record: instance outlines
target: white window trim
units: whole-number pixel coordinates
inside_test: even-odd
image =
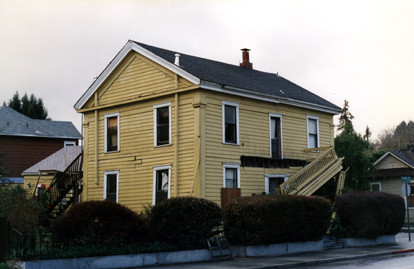
[[[168,170],[168,193],[167,197],[168,199],[170,198],[171,182],[171,165],[164,165],[160,166],[157,166],[153,167],[153,192],[152,205],[155,205],[156,199],[156,172],[160,170]]]
[[[271,127],[271,119],[274,118],[279,118],[280,120],[280,135],[281,159],[283,159],[283,133],[282,120],[282,116],[281,114],[269,113],[269,141],[270,157],[272,157],[272,151],[271,132],[272,134]]]
[[[382,190],[382,187],[381,182],[377,181],[375,182],[371,182],[369,183],[370,189],[371,192],[372,190],[372,185],[378,184],[379,186],[379,192],[383,191]]]
[[[308,148],[311,148],[310,145],[309,132],[310,134],[309,125],[309,120],[316,120],[317,136],[317,143],[316,148],[320,147],[320,140],[319,133],[320,135],[319,128],[319,117],[315,116],[308,115],[307,118],[307,134]]]
[[[237,188],[241,188],[240,179],[240,164],[227,163],[223,163],[223,188],[226,188],[226,168],[232,168],[237,169]]]
[[[104,138],[105,138],[104,145],[105,153],[119,152],[120,150],[120,122],[119,111],[118,113],[114,113],[108,114],[105,115],[104,127],[105,131]],[[111,117],[115,117],[116,115],[117,119],[117,150],[115,151],[108,151],[107,146],[107,119]]]
[[[239,104],[237,103],[224,100],[222,102],[222,136],[223,144],[234,145],[238,145],[240,144],[239,125]],[[229,143],[225,141],[225,105],[237,107],[236,108],[236,143]]]
[[[290,175],[288,174],[283,175],[277,174],[266,174],[265,177],[265,193],[268,194],[270,193],[269,186],[269,178],[284,178],[284,182],[285,182],[289,179]]]
[[[64,141],[64,147],[67,147],[68,145],[72,146],[76,146],[76,142],[74,141]]]
[[[153,127],[154,135],[154,147],[159,147],[168,146],[172,144],[171,136],[172,132],[171,127],[171,117],[172,119],[171,110],[171,102],[166,102],[164,103],[153,105],[153,115],[154,129]],[[165,145],[157,145],[157,110],[158,108],[167,107],[168,105],[169,111],[169,143]]]
[[[118,204],[119,196],[119,170],[114,170],[110,171],[105,171],[104,174],[104,192],[103,197],[104,201],[106,199],[107,181],[107,175],[116,175],[116,201]]]

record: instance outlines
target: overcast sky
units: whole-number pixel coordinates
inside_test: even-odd
[[[24,1],[0,1],[0,105],[11,98],[15,92],[33,94],[42,98],[52,120],[72,121],[80,131],[81,116],[72,107],[100,73],[129,39],[171,50],[237,65],[241,59],[241,48],[251,48],[250,59],[255,69],[276,73],[342,107],[345,99],[349,101],[351,113],[355,116],[354,125],[358,132],[364,133],[367,124],[376,136],[384,129],[396,127],[402,120],[414,120],[414,1],[338,1],[328,0],[242,1],[166,1],[132,1],[76,0]]]

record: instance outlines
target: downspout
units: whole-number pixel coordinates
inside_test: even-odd
[[[98,167],[98,111],[99,110],[95,109],[95,150],[94,154],[95,164],[95,184],[99,185],[98,172],[99,174]],[[98,96],[96,91],[95,94],[95,106],[98,106]]]
[[[178,197],[178,104],[178,93],[175,93],[175,105],[174,112],[175,122],[174,124],[175,130],[174,134],[175,140],[174,159],[175,169],[174,191],[175,197]],[[178,89],[178,80],[179,78],[177,74],[175,74],[175,88]]]

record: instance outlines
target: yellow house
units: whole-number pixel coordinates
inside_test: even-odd
[[[333,104],[278,75],[259,71],[252,68],[248,49],[243,49],[242,56],[243,60],[240,65],[233,65],[179,53],[147,45],[129,40],[73,107],[83,115],[84,150],[84,171],[82,201],[111,199],[138,211],[149,205],[171,197],[192,195],[220,202],[227,189],[238,189],[243,196],[272,192],[286,180],[297,176],[304,166],[316,157],[321,148],[333,147],[334,132],[333,115],[340,113],[340,108]],[[328,172],[330,178],[341,168],[340,163]]]

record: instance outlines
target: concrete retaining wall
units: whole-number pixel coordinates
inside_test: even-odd
[[[319,241],[298,242],[288,243],[272,244],[268,245],[248,246],[232,246],[231,249],[234,257],[249,257],[272,256],[276,256],[296,253],[314,251],[323,251],[323,241],[321,240]]]
[[[390,244],[394,244],[396,243],[395,239],[395,235],[384,235],[378,237],[374,239],[356,238],[346,238],[340,239],[340,241],[343,247],[355,247],[366,246],[379,245]]]

